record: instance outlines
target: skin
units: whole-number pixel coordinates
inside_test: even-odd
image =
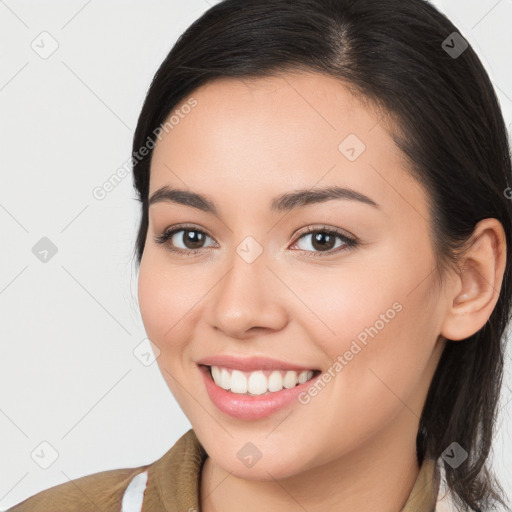
[[[441,287],[434,281],[434,258],[425,190],[413,178],[378,113],[364,105],[337,80],[317,73],[289,73],[278,77],[250,80],[220,79],[193,91],[198,105],[156,144],[152,160],[149,195],[165,184],[204,194],[216,204],[218,216],[183,205],[161,202],[150,207],[148,236],[139,271],[139,304],[147,335],[160,352],[157,360],[163,376],[208,454],[201,476],[201,506],[203,511],[309,510],[397,511],[405,504],[419,472],[414,444],[426,395],[447,338],[460,341],[484,326],[496,303],[505,265],[505,236],[500,222],[487,218],[476,226],[472,245],[460,260],[460,270],[449,270]],[[403,307],[306,406],[298,402],[266,418],[250,422],[232,418],[219,411],[209,398],[196,362],[209,355],[268,356],[327,371],[364,328],[373,325],[396,301]],[[374,199],[379,209],[353,200],[332,200],[277,214],[269,209],[271,199],[284,192],[329,185],[347,186]],[[189,223],[207,235],[200,253],[188,256],[171,253],[169,246],[193,249],[181,232],[165,245],[155,244],[154,237],[178,223]],[[315,248],[311,234],[300,238],[303,228],[324,226],[340,229],[361,242],[349,250]],[[364,142],[366,149],[355,161],[349,161],[337,147],[351,132]],[[264,250],[250,265],[236,253],[236,247],[250,234]],[[257,446],[263,456],[253,467],[245,467],[236,454],[248,441]]]

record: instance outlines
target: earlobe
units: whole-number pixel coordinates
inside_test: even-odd
[[[492,313],[498,299],[505,269],[506,257],[506,238],[502,225],[497,219],[489,218],[481,221],[477,224],[470,240],[468,247],[462,256],[459,264],[461,269],[458,275],[453,281],[447,312],[442,327],[441,334],[446,338],[452,340],[461,340],[469,337],[476,333],[485,325]]]

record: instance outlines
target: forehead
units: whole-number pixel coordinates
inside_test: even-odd
[[[370,108],[356,97],[339,80],[323,74],[299,72],[254,79],[218,79],[197,89],[172,111],[174,115],[192,97],[196,103],[195,108],[185,110],[173,119],[179,119],[155,146],[152,160],[150,182],[150,195],[161,186],[169,184],[188,187],[209,195],[213,192],[242,196],[241,203],[248,198],[242,192],[267,192],[272,195],[295,188],[312,187],[318,182],[363,189],[379,198],[390,194],[390,181],[408,182],[415,186],[407,171],[404,159],[384,124],[382,113],[378,109]]]

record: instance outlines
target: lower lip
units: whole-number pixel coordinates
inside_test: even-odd
[[[268,416],[284,408],[293,402],[298,400],[300,393],[304,391],[312,385],[321,374],[320,373],[305,383],[299,384],[292,388],[284,388],[280,391],[274,392],[267,394],[253,396],[233,393],[222,388],[216,385],[210,373],[209,367],[201,365],[199,367],[202,374],[209,397],[219,410],[232,417],[244,420],[257,420]]]

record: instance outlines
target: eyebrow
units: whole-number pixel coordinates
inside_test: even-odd
[[[331,200],[354,200],[371,206],[377,208],[381,208],[376,202],[367,196],[359,192],[349,188],[334,186],[314,189],[303,189],[283,194],[273,199],[270,205],[272,211],[277,212],[281,212],[288,211],[306,206]],[[218,215],[217,209],[213,201],[202,195],[191,191],[163,186],[153,193],[149,201],[149,206],[162,202],[169,202],[188,206],[214,215]]]

